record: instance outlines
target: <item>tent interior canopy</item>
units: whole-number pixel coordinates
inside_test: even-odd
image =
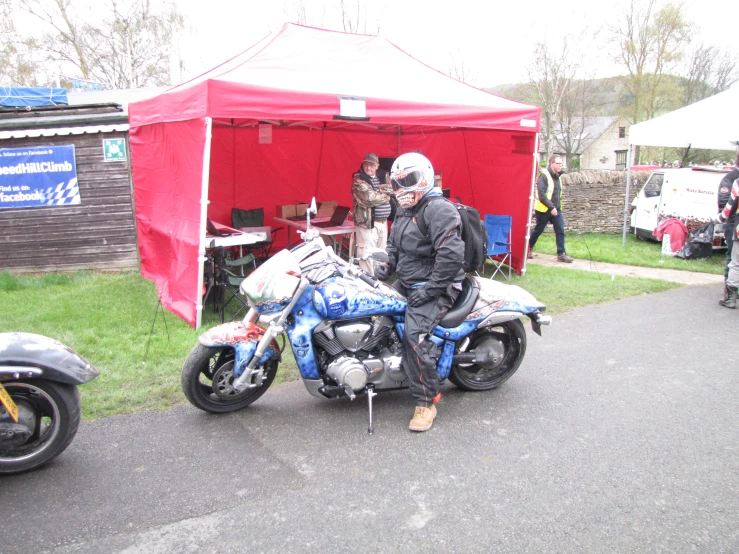
[[[453,196],[485,213],[513,215],[513,266],[519,273],[524,266],[540,109],[493,95],[459,82],[420,63],[383,38],[340,33],[286,24],[283,28],[222,65],[159,96],[129,105],[131,151],[142,274],[155,281],[163,304],[193,325],[199,324],[205,225],[205,217],[230,225],[230,208],[264,208],[266,226],[271,224],[278,205],[328,200],[351,206],[351,177],[368,151],[390,159],[408,151],[423,150]],[[348,99],[356,111],[349,116],[342,114],[342,99]]]

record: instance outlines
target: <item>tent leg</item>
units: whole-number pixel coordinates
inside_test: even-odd
[[[539,136],[537,132],[535,136],[533,157],[532,176],[532,180],[530,188],[529,206],[526,221],[526,234],[524,247],[522,270],[522,275],[525,275],[528,258],[528,254],[532,223],[532,213],[534,209],[535,195],[535,189],[538,176],[538,166],[539,162],[538,158],[539,144]]]
[[[626,184],[625,201],[623,225],[622,247],[626,245],[626,235],[628,227],[629,206],[631,178],[632,152],[633,146],[630,143],[627,153],[627,177]]]
[[[198,270],[197,288],[195,298],[202,299],[203,278],[204,264],[206,257],[206,231],[207,209],[209,202],[208,198],[210,163],[210,155],[212,136],[212,118],[206,117],[204,122],[205,124],[205,142],[203,156],[203,165],[201,181],[200,220],[200,242],[198,252]],[[196,306],[196,316],[195,329],[199,329],[202,322],[202,300],[197,303],[201,305],[199,310]]]

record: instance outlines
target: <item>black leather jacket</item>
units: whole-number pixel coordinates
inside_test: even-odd
[[[417,283],[426,282],[425,288],[430,293],[437,296],[446,291],[452,284],[461,282],[466,274],[463,268],[464,256],[464,244],[461,238],[461,221],[457,210],[447,201],[431,201],[426,196],[413,208],[406,210],[399,210],[395,218],[388,241],[387,248],[391,266],[395,268],[399,280],[404,286],[409,287]],[[428,235],[423,235],[418,226],[416,217],[419,211],[424,210],[424,222],[428,230]]]
[[[735,168],[725,175],[721,181],[719,186],[718,197],[718,207],[719,211],[723,210],[724,206],[730,201],[733,182],[739,177],[739,169]],[[736,218],[736,214],[732,214],[729,218],[726,223],[732,225]]]

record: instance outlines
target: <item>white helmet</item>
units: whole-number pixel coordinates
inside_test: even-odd
[[[412,152],[400,156],[394,161],[391,171],[391,180],[398,202],[402,208],[410,208],[416,205],[426,193],[434,187],[434,170],[429,160],[424,156],[418,153]]]

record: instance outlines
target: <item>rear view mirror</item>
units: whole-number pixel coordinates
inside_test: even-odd
[[[376,262],[389,263],[389,257],[386,251],[377,249],[371,252],[366,257]]]

